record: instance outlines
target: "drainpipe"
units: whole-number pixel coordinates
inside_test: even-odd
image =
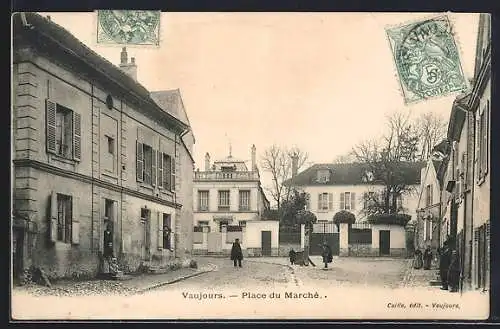
[[[179,247],[177,242],[176,235],[177,233],[177,237],[178,237],[178,233],[179,232],[175,233],[177,230],[175,227],[174,236],[174,248],[173,252],[174,256],[174,259],[177,258],[177,251]],[[176,169],[177,149],[177,134],[175,134],[174,139],[174,158],[173,160],[174,162],[173,167],[174,165],[174,170]],[[177,192],[175,186],[175,185],[178,180],[177,175],[177,171],[175,174],[175,180],[173,188],[174,193],[174,204],[177,205],[177,200],[176,195],[177,197]],[[174,216],[174,225],[176,224],[177,220]],[[177,213],[178,209],[176,207],[175,212],[176,215]],[[184,135],[182,132],[181,137]],[[179,226],[180,228],[180,222],[179,224],[178,228]]]
[[[476,151],[475,143],[476,139],[475,140],[476,133],[475,120],[475,116],[470,120],[471,124],[471,130],[469,135],[472,140],[472,145],[471,149],[472,149],[471,155],[469,163],[471,164],[471,168],[470,173],[471,175],[469,180],[472,182],[470,187],[471,203],[471,258],[473,257],[473,253],[474,237],[474,192],[474,178],[475,176],[474,163]],[[469,112],[470,115],[474,115],[476,112]],[[472,283],[472,276],[471,278],[471,285]],[[472,267],[472,260],[471,265]],[[469,160],[469,155],[468,158]]]
[[[124,252],[123,243],[124,245],[123,236],[123,200],[124,202],[123,193],[123,164],[118,167],[121,169],[120,172],[120,222],[120,256],[124,257],[123,256]],[[123,123],[123,101],[121,98],[120,103],[120,153],[121,151],[121,145],[123,130],[122,131]],[[121,164],[121,160],[120,158],[120,162]]]
[[[93,201],[94,195],[94,181],[92,178],[91,185],[91,189],[92,193],[91,200],[92,200],[91,205],[91,219],[92,217],[91,223],[92,237],[91,244],[92,250],[96,251],[95,250],[94,241],[93,231],[94,233],[94,199]],[[93,116],[94,106],[94,85],[95,84],[91,83],[91,134],[92,138],[94,138],[94,126],[92,121],[94,120]],[[93,145],[93,141],[91,141],[91,174],[93,178],[94,172],[94,158]]]

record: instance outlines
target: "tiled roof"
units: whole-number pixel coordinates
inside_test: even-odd
[[[345,185],[368,184],[374,184],[377,182],[367,182],[364,178],[368,167],[366,164],[358,163],[348,163],[344,164],[315,164],[305,170],[286,182],[286,184],[297,186],[326,185]],[[422,162],[411,163],[409,162],[403,162],[400,166],[405,175],[406,183],[410,185],[420,183],[420,171],[426,164]],[[323,169],[328,169],[331,173],[329,181],[325,183],[317,181],[317,171]]]
[[[178,88],[173,90],[155,91],[150,92],[152,98],[158,103],[158,105],[181,121],[188,125],[189,125],[189,120],[187,116],[183,107],[180,91]]]
[[[148,107],[156,111],[167,114],[171,122],[183,129],[189,128],[188,125],[169,113],[167,113],[160,108],[150,96],[150,92],[143,86],[116,66],[95,52],[79,40],[67,30],[50,20],[36,13],[25,12],[26,22],[31,25],[31,28],[24,27],[19,13],[13,16],[13,29],[14,37],[22,34],[33,37],[32,41],[39,41],[38,35],[52,41],[50,47],[57,47],[64,51],[68,56],[72,56],[82,61],[90,68],[103,78],[108,80],[121,88],[124,95],[132,96],[140,102],[147,104]],[[47,46],[40,42],[40,46]]]
[[[467,104],[470,98],[471,98],[471,94],[462,94],[458,95],[453,103],[449,122],[447,136],[448,140],[453,141],[458,141],[466,119]]]

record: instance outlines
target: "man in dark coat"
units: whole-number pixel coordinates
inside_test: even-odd
[[[459,287],[460,275],[460,263],[457,251],[452,249],[451,253],[449,270],[448,271],[448,282],[450,287],[450,291],[453,292],[457,292]]]
[[[443,242],[443,247],[440,251],[440,274],[442,286],[441,289],[444,290],[448,290],[448,271],[450,266],[451,258],[451,251],[449,248],[448,241]]]
[[[427,247],[424,252],[423,259],[423,264],[424,270],[430,270],[431,266],[432,258],[433,256],[432,251],[430,246],[427,246]]]
[[[289,257],[291,265],[294,265],[296,260],[296,256],[297,257],[295,250],[294,252],[294,249],[291,249],[289,253]]]
[[[322,256],[323,257],[324,269],[327,269],[328,267],[328,263],[331,263],[333,259],[332,251],[329,245],[325,242],[322,247],[323,247]]]
[[[113,257],[113,233],[111,228],[111,224],[108,223],[106,226],[106,230],[104,232],[104,257],[107,258]]]
[[[241,248],[239,241],[239,239],[235,239],[235,241],[232,246],[231,253],[231,260],[233,260],[234,267],[238,267],[236,266],[242,267],[242,262],[243,256]]]

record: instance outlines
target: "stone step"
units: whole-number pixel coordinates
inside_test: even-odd
[[[149,269],[149,272],[153,274],[163,274],[168,272],[170,270],[166,268],[155,267],[153,267]]]
[[[124,274],[123,271],[119,271],[110,277],[114,280],[122,281],[127,280],[128,280],[132,278],[132,276]]]

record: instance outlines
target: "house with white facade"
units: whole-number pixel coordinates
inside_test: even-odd
[[[261,185],[259,172],[256,162],[256,148],[252,144],[251,151],[251,165],[249,169],[244,161],[233,157],[230,150],[229,156],[211,163],[210,154],[205,154],[205,171],[195,170],[194,175],[194,185],[193,189],[194,201],[194,238],[193,249],[195,254],[229,254],[233,242],[238,238],[245,256],[275,255],[278,251],[279,222],[275,220],[263,220],[264,211],[269,208],[269,202],[265,195]]]
[[[342,256],[353,255],[367,256],[406,255],[406,235],[404,226],[388,224],[372,224],[367,222],[368,218],[364,211],[370,201],[368,196],[384,190],[384,186],[374,178],[373,173],[368,170],[366,165],[359,163],[346,163],[342,164],[315,164],[300,173],[293,173],[293,177],[286,183],[295,189],[306,193],[308,198],[306,209],[317,215],[317,223],[313,225],[313,231],[310,237],[310,254],[317,254],[321,252],[320,244],[326,240],[332,248],[333,253]],[[407,183],[411,191],[397,198],[397,203],[400,211],[411,216],[412,220],[416,219],[416,207],[418,199],[417,193],[420,182],[422,163],[406,163],[401,169],[405,175]],[[334,216],[340,211],[346,211],[354,215],[355,223],[351,225],[345,224],[336,225],[333,220]],[[302,247],[304,247],[304,239],[302,239]]]

